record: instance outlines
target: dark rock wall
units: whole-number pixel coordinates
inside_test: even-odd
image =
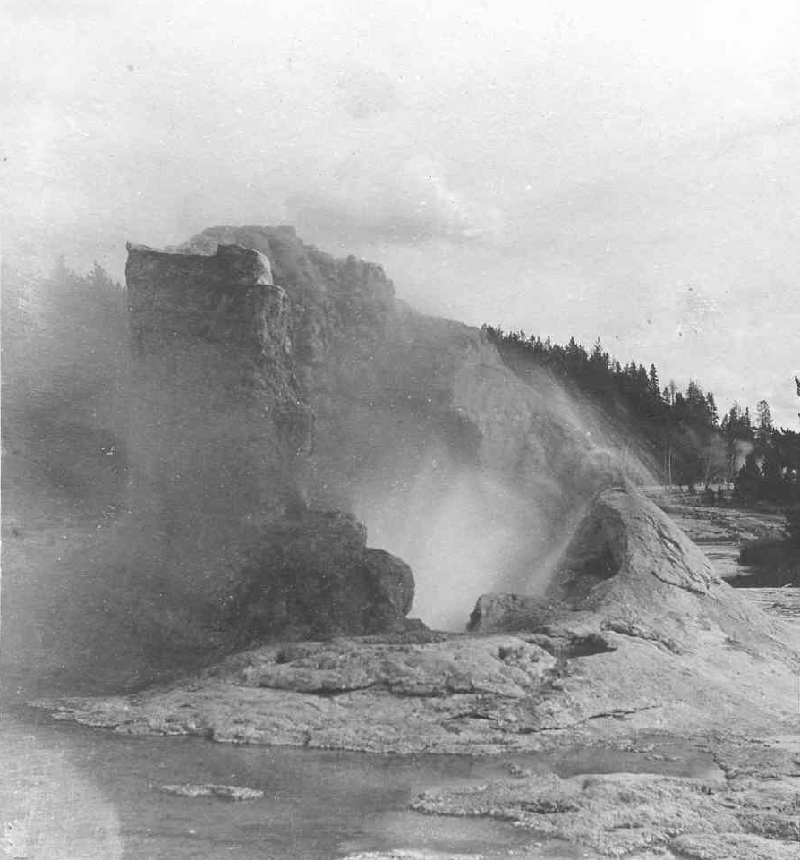
[[[309,511],[300,478],[313,447],[314,411],[309,400],[318,347],[312,341],[308,310],[300,294],[294,303],[283,288],[272,283],[270,261],[257,251],[233,245],[219,245],[213,255],[162,252],[131,245],[126,269],[133,345],[130,388],[129,449],[132,462],[131,515],[149,537],[145,564],[170,603],[181,600],[189,590],[197,626],[229,631],[233,641],[281,636],[374,632],[401,622],[411,603],[414,582],[409,568],[397,559],[366,549],[366,529],[350,515]],[[345,261],[343,268],[352,283],[370,285],[373,273],[369,267]],[[332,307],[323,291],[316,290],[314,307]],[[353,288],[343,305],[353,310]]]

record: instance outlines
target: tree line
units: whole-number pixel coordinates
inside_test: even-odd
[[[725,414],[720,414],[714,395],[692,379],[683,391],[672,380],[663,385],[655,364],[620,363],[603,348],[599,338],[589,351],[571,337],[566,346],[519,331],[504,331],[500,326],[482,326],[507,366],[528,382],[536,368],[544,368],[568,388],[616,420],[622,420],[646,445],[665,483],[704,488],[710,493],[712,484],[733,483],[737,500],[747,504],[762,500],[791,505],[800,499],[800,432],[774,428],[768,403],[763,399],[752,413],[749,407],[733,403]]]

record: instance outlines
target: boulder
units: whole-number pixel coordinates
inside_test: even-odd
[[[412,607],[414,594],[414,583],[412,570],[405,562],[383,549],[366,548],[365,553],[365,564],[374,588],[376,608],[380,613],[388,609],[392,622],[409,613]]]
[[[402,560],[382,550],[368,549],[366,528],[352,515],[337,511],[296,510],[293,514],[264,529],[238,578],[235,601],[231,609],[231,623],[247,638],[258,640],[279,637],[291,639],[322,637],[340,634],[365,634],[405,627],[405,616],[413,603],[414,581],[411,569]]]
[[[480,596],[471,615],[467,629],[472,632],[515,632],[536,629],[543,624],[552,612],[552,604],[544,598],[510,593],[491,593]]]

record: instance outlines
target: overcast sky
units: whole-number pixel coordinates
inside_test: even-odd
[[[175,243],[210,225],[292,223],[306,240],[337,253],[352,252],[383,262],[402,296],[421,309],[479,324],[485,321],[565,340],[571,335],[589,345],[598,337],[621,360],[651,361],[683,386],[693,376],[716,393],[721,407],[768,398],[779,424],[798,427],[793,374],[800,370],[800,297],[800,3],[788,2],[597,0],[513,3],[362,0],[270,3],[259,0],[125,0],[5,0],[0,45],[3,152],[3,248],[7,259],[50,258],[61,251],[78,268],[97,258],[120,277],[126,239],[157,245]]]

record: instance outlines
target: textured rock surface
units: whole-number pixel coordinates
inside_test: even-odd
[[[795,737],[789,736],[760,740],[730,734],[709,736],[697,746],[709,752],[720,767],[702,778],[659,775],[657,763],[646,773],[585,774],[563,779],[552,773],[530,774],[516,767],[514,779],[491,781],[482,785],[426,792],[413,803],[420,811],[457,815],[477,815],[515,822],[543,836],[556,836],[607,856],[639,858],[652,856],[723,860],[747,860],[751,858],[790,858],[797,853],[800,833],[798,829],[800,768]],[[661,757],[653,754],[649,758],[657,762]]]
[[[55,717],[137,734],[196,734],[222,742],[280,744],[386,752],[456,752],[474,754],[527,744],[549,714],[545,704],[537,715],[530,697],[546,695],[555,660],[543,650],[511,636],[448,637],[422,632],[414,634],[268,647],[240,654],[184,684],[131,696],[102,699],[77,698],[37,704],[52,709]]]
[[[482,860],[483,855],[446,853],[430,851],[389,850],[391,851],[361,852],[346,855],[342,860]]]
[[[38,702],[59,718],[139,734],[195,734],[223,742],[302,745],[381,752],[454,752],[471,754],[538,749],[543,745],[655,731],[687,736],[715,730],[790,731],[795,722],[796,673],[790,656],[768,653],[754,655],[735,647],[708,643],[704,654],[675,654],[654,641],[613,633],[604,634],[604,648],[567,650],[571,631],[555,636],[547,634],[444,637],[426,633],[265,647],[233,657],[217,667],[167,689],[156,688],[135,696],[100,699],[80,698]]]

